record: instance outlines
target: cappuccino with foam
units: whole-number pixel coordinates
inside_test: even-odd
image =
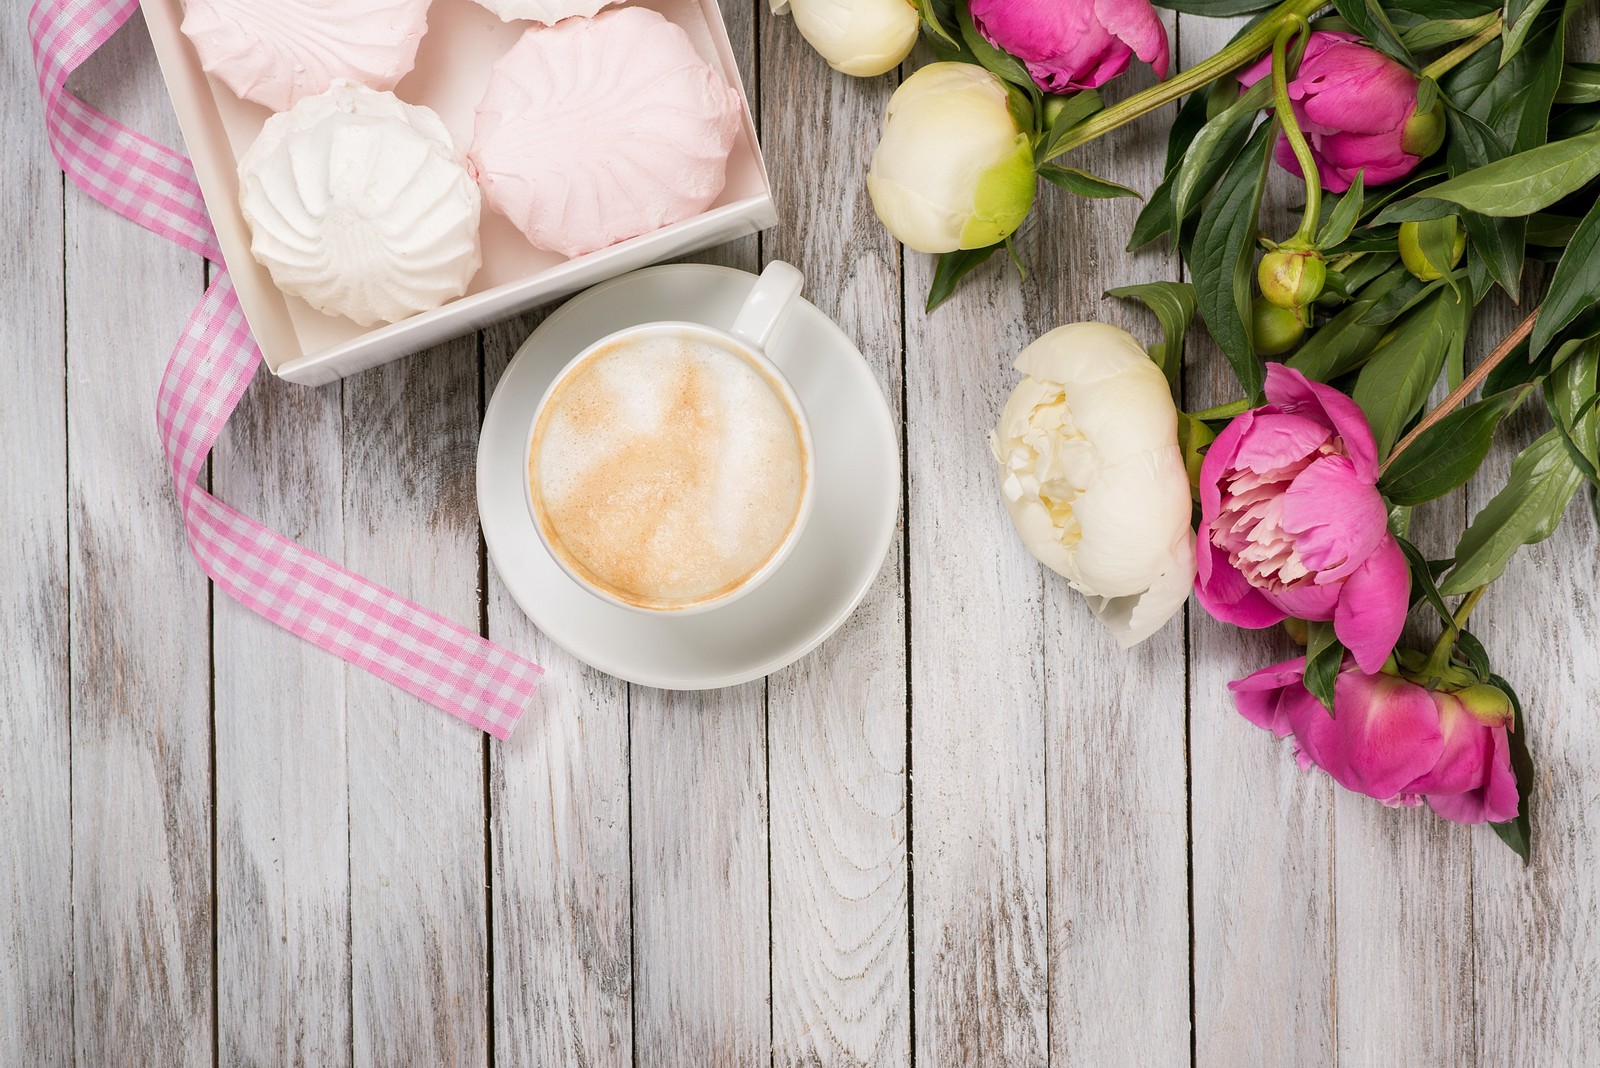
[[[767,368],[715,335],[670,329],[619,338],[587,355],[561,377],[541,407],[530,438],[528,477],[534,517],[547,544],[569,570],[596,588],[631,606],[660,610],[687,609],[729,596],[750,581],[784,548],[800,518],[810,476],[810,460],[802,418]]]

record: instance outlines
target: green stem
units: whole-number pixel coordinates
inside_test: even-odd
[[[1231,418],[1240,414],[1249,409],[1251,405],[1247,398],[1238,400],[1190,414],[1192,418],[1198,421],[1216,421]]]
[[[1424,675],[1440,678],[1448,665],[1456,641],[1488,587],[1487,583],[1469,592],[1457,608],[1450,622],[1434,647],[1424,668]]]
[[[1273,41],[1271,77],[1275,110],[1284,134],[1299,164],[1305,182],[1306,202],[1300,226],[1290,244],[1295,248],[1309,248],[1314,244],[1316,230],[1320,217],[1321,184],[1316,162],[1295,117],[1288,93],[1288,42],[1297,35],[1303,37],[1309,33],[1309,28],[1304,18],[1296,15],[1284,22]]]
[[[1497,17],[1489,26],[1448,53],[1424,67],[1421,72],[1422,78],[1435,80],[1452,69],[1500,36],[1503,28],[1503,21]]]
[[[1286,0],[1281,5],[1230,45],[1207,59],[1159,84],[1132,96],[1094,115],[1065,136],[1048,158],[1053,159],[1072,149],[1097,138],[1250,63],[1271,46],[1285,20],[1305,19],[1328,5],[1328,0]]]

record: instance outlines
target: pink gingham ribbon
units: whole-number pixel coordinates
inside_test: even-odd
[[[205,459],[262,361],[226,271],[222,268],[190,318],[163,375],[157,401],[157,421],[181,505],[190,549],[217,587],[276,624],[499,738],[506,738],[534,694],[543,669],[455,623],[402,598],[249,519],[205,491],[198,483]],[[30,13],[29,25],[51,147],[64,172],[96,201],[220,265],[222,258],[189,160],[111,120],[65,91],[66,79],[130,17],[137,0],[37,0]]]

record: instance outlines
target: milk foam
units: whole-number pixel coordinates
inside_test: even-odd
[[[528,459],[542,523],[563,556],[590,580],[627,601],[655,607],[692,604],[736,589],[777,552],[797,517],[807,475],[797,416],[761,370],[735,352],[700,337],[665,334],[621,341],[588,357],[544,407]]]

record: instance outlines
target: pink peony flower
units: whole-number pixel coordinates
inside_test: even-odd
[[[1335,683],[1333,715],[1303,686],[1304,656],[1266,669],[1230,684],[1239,711],[1253,723],[1282,737],[1293,734],[1302,768],[1316,764],[1346,789],[1371,796],[1391,805],[1418,806],[1424,799],[1439,816],[1460,823],[1504,822],[1518,815],[1519,796],[1506,732],[1513,719],[1509,700],[1495,687],[1479,685],[1452,692],[1433,690],[1388,673],[1364,674],[1348,657]]]
[[[1364,171],[1364,185],[1370,187],[1390,182],[1407,174],[1438,147],[1443,129],[1437,114],[1414,115],[1419,80],[1403,66],[1349,33],[1319,31],[1312,34],[1295,76],[1287,85],[1294,115],[1311,148],[1323,186],[1334,193],[1346,191],[1358,173]],[[1270,54],[1239,73],[1238,79],[1246,88],[1271,75]],[[1274,155],[1281,167],[1297,175],[1303,174],[1285,136],[1279,136]]]
[[[1376,446],[1366,419],[1353,400],[1280,364],[1268,364],[1265,389],[1269,404],[1237,416],[1211,445],[1201,466],[1197,590],[1199,602],[1216,618],[1246,628],[1263,628],[1289,617],[1333,622],[1336,634],[1364,671],[1377,672],[1397,642],[1408,610],[1410,576],[1405,557],[1387,527],[1387,507],[1377,488]]]
[[[1034,80],[1047,92],[1062,93],[1099,86],[1125,72],[1133,54],[1151,65],[1159,78],[1166,78],[1170,57],[1166,33],[1149,0],[971,0],[969,7],[974,24],[985,39],[1021,60]]]

